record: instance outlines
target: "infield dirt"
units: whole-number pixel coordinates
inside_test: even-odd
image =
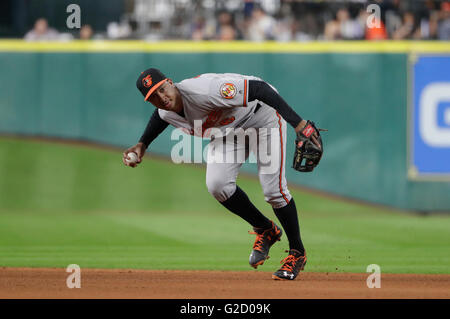
[[[400,274],[381,274],[381,288],[368,288],[366,284],[368,274],[302,272],[295,281],[276,281],[271,279],[271,272],[255,271],[238,272],[226,271],[131,270],[81,269],[81,288],[67,288],[66,281],[70,274],[60,268],[0,268],[0,298],[23,298],[27,299],[42,298],[99,298],[106,299],[113,298],[126,299],[130,298],[167,299],[290,299],[352,298],[356,299],[365,298],[450,298],[450,275]]]

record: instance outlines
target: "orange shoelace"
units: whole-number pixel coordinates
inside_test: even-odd
[[[253,247],[254,251],[255,250],[261,251],[262,249],[263,241],[264,237],[263,234],[259,234],[259,233],[253,231],[249,231],[249,235],[250,234],[256,235],[256,238]]]
[[[303,256],[296,257],[293,255],[288,255],[287,257],[283,259],[280,263],[282,263],[283,264],[281,268],[281,270],[286,270],[292,272],[294,269],[295,263],[299,261]]]

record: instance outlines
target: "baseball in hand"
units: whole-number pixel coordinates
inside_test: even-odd
[[[126,162],[130,164],[133,163],[137,163],[138,159],[138,157],[136,153],[134,152],[129,152],[127,155]]]

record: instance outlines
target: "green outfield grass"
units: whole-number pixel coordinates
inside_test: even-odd
[[[168,161],[147,157],[139,168],[126,168],[121,162],[121,151],[103,149],[86,146],[6,138],[0,139],[0,266],[21,267],[65,267],[72,263],[91,268],[253,270],[247,263],[254,237],[246,232],[251,229],[244,221],[227,211],[209,195],[205,185],[205,167],[186,164],[176,165]],[[365,272],[368,264],[379,264],[383,273],[450,273],[450,218],[446,216],[422,217],[325,197],[290,188],[297,204],[303,239],[308,253],[307,271],[320,272]],[[271,209],[265,202],[257,178],[241,177],[237,181],[257,206],[271,218],[275,218]],[[278,268],[280,260],[286,256],[287,242],[284,235],[283,240],[272,247],[271,258],[259,269],[271,272]]]

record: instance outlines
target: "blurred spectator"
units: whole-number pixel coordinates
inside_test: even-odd
[[[364,27],[360,25],[359,21],[355,19],[351,18],[350,13],[347,9],[340,9],[337,14],[337,19],[340,25],[340,34],[343,39],[359,39],[363,38],[364,34]]]
[[[340,8],[337,12],[334,19],[330,21],[325,25],[325,29],[324,33],[325,39],[329,40],[344,39],[359,39],[363,38],[364,32],[364,28],[356,19],[351,19],[349,11],[345,8]]]
[[[439,13],[438,32],[438,39],[440,40],[449,41],[450,39],[450,2],[445,2],[441,4],[441,10]]]
[[[335,18],[329,21],[325,24],[324,33],[324,38],[327,40],[335,40],[340,38],[340,26],[336,16]]]
[[[386,36],[392,35],[395,31],[396,30],[400,28],[402,24],[402,19],[399,13],[393,10],[387,10],[385,13],[385,21],[384,26],[386,30]]]
[[[289,17],[283,19],[277,20],[275,27],[274,34],[274,39],[277,41],[281,42],[285,42],[292,41],[293,37],[294,30],[293,28],[294,26],[293,19]]]
[[[219,37],[218,35],[218,40],[225,41],[231,41],[236,39],[236,32],[235,28],[231,25],[225,25],[221,27]]]
[[[321,28],[318,23],[317,19],[315,17],[313,13],[309,13],[304,16],[298,19],[294,19],[292,24],[293,36],[293,41],[310,41],[316,39],[321,33]]]
[[[206,39],[205,32],[205,28],[206,22],[204,17],[199,15],[195,18],[193,23],[191,25],[191,39],[195,41],[199,41],[204,40]]]
[[[254,6],[248,27],[247,34],[247,39],[251,41],[255,41],[274,40],[274,33],[276,22],[274,18],[266,14],[263,9],[259,6]]]
[[[217,20],[216,33],[215,37],[217,40],[226,41],[236,40],[238,36],[237,31],[234,24],[234,20],[232,14],[226,11],[221,11],[218,15]]]
[[[212,18],[207,19],[204,15],[199,14],[195,17],[190,25],[190,38],[195,41],[206,40],[210,40],[215,38],[217,34],[217,29],[216,20]]]
[[[33,29],[26,33],[24,39],[28,41],[48,41],[59,40],[59,34],[56,30],[49,27],[48,24],[47,20],[45,18],[41,18],[37,20],[36,21]]]
[[[408,39],[412,39],[414,35],[415,27],[415,18],[413,13],[411,12],[404,12],[402,20],[402,24],[399,29],[398,29],[393,33],[392,38],[396,40]]]
[[[217,18],[217,34],[220,34],[220,28],[223,26],[232,25],[233,23],[233,19],[232,14],[227,11],[222,11],[218,13]]]
[[[130,36],[132,31],[131,30],[131,26],[130,28],[129,24],[124,21],[123,20],[120,24],[116,22],[110,22],[107,26],[107,34],[108,38],[113,39],[117,39],[126,38]],[[160,32],[158,41],[161,37],[162,35]]]
[[[80,31],[79,35],[81,40],[88,40],[92,39],[93,35],[93,30],[91,26],[89,25],[83,25],[80,30]]]

